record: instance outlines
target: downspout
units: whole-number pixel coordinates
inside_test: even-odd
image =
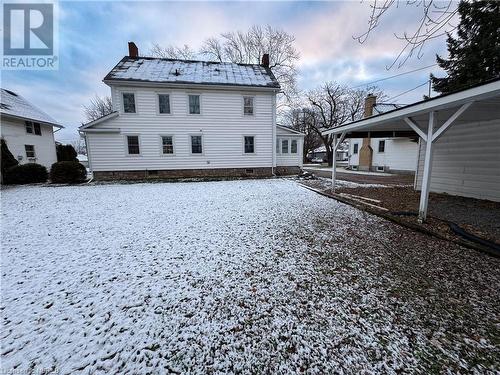
[[[276,93],[274,93],[272,97],[272,150],[272,169],[271,167],[272,176],[276,176],[275,172],[276,162]]]

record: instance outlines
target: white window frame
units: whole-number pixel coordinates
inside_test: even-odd
[[[171,157],[175,156],[176,151],[175,136],[172,134],[161,134],[159,137],[160,151],[160,155],[164,157]],[[163,151],[163,137],[171,137],[172,139],[173,154],[172,152],[171,154],[165,153]]]
[[[290,138],[290,154],[293,155],[298,155],[299,151],[299,140],[295,138]],[[292,152],[292,142],[296,142],[296,152]]]
[[[130,115],[136,115],[139,113],[138,109],[137,100],[137,92],[132,90],[128,90],[124,91],[120,91],[121,99],[121,110],[123,114]],[[124,94],[130,94],[134,95],[134,102],[135,112],[125,112],[124,99]]]
[[[124,136],[125,156],[130,157],[138,157],[142,156],[142,148],[141,135],[137,133],[125,133]],[[130,154],[129,152],[128,141],[128,137],[130,136],[138,136],[139,152],[138,154]]]
[[[31,121],[25,121],[25,128],[26,134],[35,135],[34,130],[34,123]],[[31,132],[28,132],[28,125],[30,125]]]
[[[24,145],[25,150],[25,154],[27,159],[36,159],[36,152],[35,145],[27,144]],[[26,146],[31,146],[33,149],[33,156],[28,156],[28,151],[26,150]]]
[[[189,117],[190,116],[200,116],[203,114],[202,101],[203,103],[202,94],[200,93],[194,92],[190,92],[188,93],[187,94],[187,106],[186,111]],[[198,96],[199,98],[199,105],[200,113],[190,113],[190,108],[189,97],[191,96]]]
[[[249,95],[243,95],[242,98],[242,115],[245,117],[254,117],[255,115],[255,96]],[[247,98],[251,98],[252,100],[252,114],[246,114],[245,111],[245,99]]]
[[[281,139],[283,138],[277,137],[276,140],[275,149],[276,147],[276,155],[281,155]]]
[[[384,140],[379,140],[378,143],[377,148],[377,152],[380,153],[385,153],[386,143],[386,141]],[[384,144],[384,150],[382,151],[380,151],[380,145],[382,141]]]
[[[173,113],[172,108],[172,93],[170,92],[157,91],[155,94],[156,94],[156,111],[157,115],[162,116],[172,116]],[[160,95],[168,95],[169,97],[169,106],[170,112],[168,113],[161,113],[160,110],[160,103],[159,99]]]
[[[257,144],[256,139],[257,139],[256,135],[252,134],[246,134],[242,136],[242,151],[243,155],[255,155],[257,154],[256,149]],[[245,152],[245,137],[253,137],[253,142],[254,148],[253,152],[249,153]]]
[[[190,155],[195,156],[203,156],[205,153],[204,138],[203,134],[199,133],[190,133],[192,134],[188,134],[188,139],[189,151]],[[193,153],[192,150],[192,137],[195,136],[200,136],[201,138],[202,153]]]
[[[359,154],[359,143],[353,143],[353,155],[355,155]],[[355,147],[357,144],[357,150]]]
[[[291,143],[289,138],[281,138],[280,147],[280,154],[285,155],[290,155],[290,145]],[[283,141],[287,141],[287,151],[285,154],[283,151]]]

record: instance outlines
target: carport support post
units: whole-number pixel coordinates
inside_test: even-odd
[[[426,145],[424,165],[423,176],[421,190],[419,212],[418,220],[421,222],[425,221],[427,214],[428,203],[430,184],[431,180],[432,166],[432,162],[433,154],[432,156],[433,133],[436,121],[436,112],[429,112],[429,121],[428,125]]]
[[[336,174],[336,156],[337,138],[337,134],[334,134],[333,143],[333,148],[332,167],[332,192],[335,192]]]

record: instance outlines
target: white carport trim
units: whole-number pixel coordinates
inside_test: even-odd
[[[337,140],[338,135],[334,133],[333,146],[334,144],[332,159],[332,191],[335,192],[336,178],[336,153],[339,147],[344,140],[345,136],[348,133],[344,132],[339,136],[341,137]]]

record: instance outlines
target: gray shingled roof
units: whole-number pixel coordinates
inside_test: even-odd
[[[270,69],[257,64],[238,64],[232,63],[166,59],[143,57],[124,57],[107,75],[104,79],[104,82],[114,80],[165,83],[188,84],[216,85],[262,87],[273,88],[280,89],[279,84]]]
[[[11,116],[23,119],[50,124],[54,126],[62,128],[63,126],[50,116],[30,103],[24,98],[18,94],[10,90],[3,89],[1,89],[0,112],[2,115]]]

